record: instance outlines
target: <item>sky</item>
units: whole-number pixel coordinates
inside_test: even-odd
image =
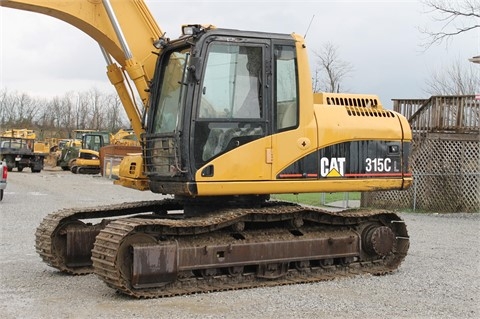
[[[432,20],[433,16],[423,4],[412,0],[306,1],[258,0],[254,1],[226,0],[218,1],[146,0],[147,5],[163,31],[171,38],[180,36],[180,25],[193,23],[212,24],[216,27],[306,35],[306,40],[312,71],[317,61],[313,52],[318,52],[325,43],[330,42],[336,46],[341,59],[351,64],[353,69],[343,85],[349,93],[377,94],[386,108],[391,108],[391,99],[428,98],[425,83],[432,73],[446,67],[456,61],[468,62],[469,58],[480,55],[480,31],[472,31],[456,36],[450,41],[425,49],[422,45],[427,37],[418,30],[424,28],[438,30],[441,26]],[[81,31],[62,21],[40,14],[0,7],[0,88],[12,92],[27,93],[35,97],[47,97],[61,96],[72,91],[81,92],[96,88],[106,93],[115,92],[105,74],[105,63],[97,43]]]

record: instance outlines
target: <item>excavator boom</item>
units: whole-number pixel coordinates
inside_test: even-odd
[[[145,3],[137,0],[126,1],[118,0],[109,1],[101,0],[82,1],[74,0],[59,1],[43,0],[0,0],[0,6],[44,14],[61,20],[83,31],[99,44],[107,61],[107,74],[110,80],[117,90],[133,128],[139,138],[142,132],[141,117],[143,111],[139,110],[134,101],[133,93],[128,91],[122,70],[126,71],[130,79],[135,84],[137,93],[143,102],[145,108],[148,103],[148,84],[153,77],[158,50],[152,44],[161,38],[162,32]],[[111,61],[110,56],[120,65],[121,70]]]

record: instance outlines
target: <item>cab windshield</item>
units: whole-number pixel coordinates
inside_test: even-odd
[[[166,58],[167,62],[162,73],[162,78],[158,81],[161,83],[160,94],[153,123],[153,133],[171,133],[178,129],[179,122],[181,117],[181,110],[184,102],[186,90],[187,67],[190,54],[188,48],[182,50],[170,52]]]

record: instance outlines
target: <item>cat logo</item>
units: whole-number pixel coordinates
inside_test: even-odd
[[[320,175],[323,177],[340,177],[344,176],[345,170],[345,160],[347,160],[343,157],[339,158],[330,158],[324,157],[320,159]]]

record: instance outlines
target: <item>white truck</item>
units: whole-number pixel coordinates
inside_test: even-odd
[[[7,180],[8,170],[7,163],[3,161],[0,161],[0,174],[1,172],[0,179],[0,201],[3,200],[4,191],[7,185]]]

